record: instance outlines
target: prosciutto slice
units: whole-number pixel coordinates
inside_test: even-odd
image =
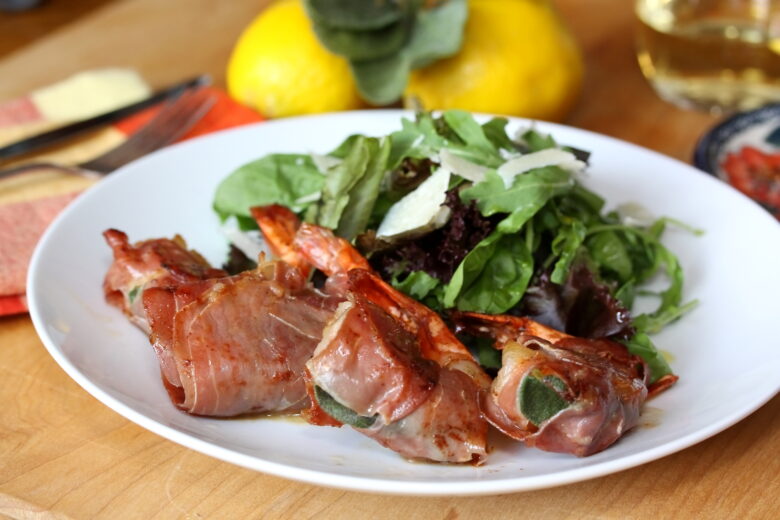
[[[154,287],[175,287],[184,283],[226,276],[224,270],[212,268],[204,258],[195,251],[187,249],[185,240],[177,235],[172,239],[154,239],[131,244],[124,232],[114,229],[109,229],[102,234],[113,252],[114,259],[104,279],[103,287],[106,299],[111,304],[121,309],[132,322],[148,334],[151,330],[143,308],[142,295],[146,289]]]
[[[181,396],[174,401],[177,406],[192,414],[215,416],[231,416],[252,412],[296,412],[308,404],[302,370],[321,338],[324,325],[333,314],[340,300],[326,295],[311,287],[296,268],[283,262],[268,262],[260,265],[256,270],[219,280],[174,314],[171,351],[181,384]]]
[[[311,423],[336,425],[347,424],[407,458],[454,463],[481,462],[486,454],[487,423],[481,416],[478,397],[479,387],[474,379],[459,369],[444,366],[426,356],[418,335],[406,327],[401,319],[354,289],[365,271],[353,270],[348,275],[352,288],[323,333],[323,338],[306,366],[312,409],[305,414]]]
[[[122,231],[108,230],[104,234],[114,253],[114,261],[107,273],[104,285],[107,300],[121,309],[134,323],[147,332],[159,360],[163,382],[174,404],[193,415],[230,416],[253,412],[295,412],[309,403],[302,377],[304,366],[320,339],[324,325],[334,312],[342,298],[327,295],[312,287],[298,269],[283,262],[261,262],[256,270],[229,277],[222,270],[214,269],[196,252],[188,250],[182,238],[148,240],[131,245]]]
[[[479,335],[488,335],[496,339],[496,346],[502,349],[502,366],[488,393],[484,394],[481,405],[487,419],[502,432],[531,446],[547,451],[573,454],[582,457],[601,451],[612,444],[638,423],[642,404],[646,401],[648,369],[640,357],[630,354],[622,344],[604,339],[585,339],[566,335],[525,318],[458,313],[453,316],[460,330]]]

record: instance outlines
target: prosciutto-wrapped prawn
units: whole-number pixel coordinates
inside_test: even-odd
[[[105,236],[114,249],[115,260],[108,272],[105,283],[107,300],[120,306],[129,299],[128,288],[137,288],[132,298],[132,321],[144,324],[159,360],[163,381],[174,404],[189,413],[213,416],[231,416],[252,412],[296,412],[309,404],[303,379],[304,363],[309,359],[321,337],[323,327],[342,299],[329,296],[314,288],[297,268],[281,261],[261,262],[255,270],[228,277],[220,270],[211,269],[197,253],[187,251],[181,240],[156,239],[130,245],[123,233],[111,229]]]
[[[271,245],[272,250],[281,250],[296,263],[305,262],[328,275],[326,290],[331,293],[345,295],[350,289],[347,279],[350,271],[357,269],[373,273],[368,262],[348,241],[334,235],[330,229],[308,223],[300,223],[293,212],[281,206],[273,205],[252,208],[252,213],[269,242],[279,242]],[[370,292],[375,303],[402,322],[405,328],[417,336],[425,357],[436,361],[439,365],[464,371],[480,388],[488,388],[491,380],[464,345],[456,337],[438,314],[423,304],[393,288],[376,275],[362,278],[373,288]],[[294,234],[289,233],[290,228],[296,230]]]
[[[587,456],[607,448],[638,423],[641,407],[647,396],[647,379],[649,372],[641,358],[630,354],[623,345],[606,339],[586,339],[574,337],[549,328],[526,318],[484,315],[473,313],[454,313],[453,318],[460,330],[473,334],[492,337],[502,352],[502,366],[488,393],[484,394],[481,404],[487,419],[502,432],[531,446],[548,451]]]
[[[425,354],[437,350],[434,345],[420,343],[431,342],[408,330],[402,321],[378,304],[374,292],[383,290],[375,275],[365,270],[356,269],[348,272],[349,295],[326,328],[311,360],[306,363],[307,374],[313,405],[308,415],[312,423],[334,425],[347,424],[407,458],[457,463],[482,461],[486,454],[486,440],[488,425],[481,415],[478,401],[479,385],[462,370],[441,365]]]
[[[346,241],[333,235],[332,231],[310,224],[289,224],[298,219],[290,212],[285,214],[276,207],[253,208],[253,214],[263,228],[297,229],[290,243],[290,233],[270,233],[265,236],[284,237],[287,242],[276,250],[292,251],[329,276],[325,289],[345,299],[327,326],[311,360],[306,363],[306,375],[312,406],[304,415],[314,424],[339,426],[347,424],[407,458],[457,463],[482,461],[485,456],[488,424],[481,415],[478,402],[479,389],[489,386],[490,379],[436,313],[394,289],[369,270],[368,262]],[[285,222],[274,222],[282,216]]]

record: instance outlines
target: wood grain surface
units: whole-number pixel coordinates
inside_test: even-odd
[[[32,519],[49,518],[196,518],[444,518],[779,518],[780,512],[780,397],[776,397],[750,417],[709,440],[655,462],[598,479],[552,489],[492,497],[446,498],[393,497],[344,491],[298,483],[246,470],[188,450],[134,425],[91,397],[63,372],[45,350],[26,315],[0,319],[0,517]],[[153,85],[162,85],[199,72],[209,72],[221,85],[228,53],[244,25],[268,3],[263,0],[127,0],[111,2],[0,59],[0,101],[88,68],[107,65],[135,66]],[[706,114],[682,111],[660,101],[642,79],[634,58],[631,2],[627,0],[555,0],[582,47],[588,71],[582,97],[566,123],[625,139],[688,162],[697,139],[715,120]]]

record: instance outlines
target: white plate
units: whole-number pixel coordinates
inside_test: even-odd
[[[83,195],[60,216],[43,237],[33,257],[28,281],[30,310],[35,327],[53,357],[73,379],[103,403],[143,427],[194,450],[259,471],[316,484],[365,491],[421,495],[477,495],[537,489],[596,477],[651,461],[710,437],[750,414],[779,391],[780,347],[776,298],[780,291],[780,227],[764,210],[728,186],[680,162],[617,140],[569,127],[538,123],[538,127],[562,142],[593,152],[586,184],[607,197],[610,205],[637,200],[658,215],[669,215],[707,231],[701,238],[675,229],[667,233],[666,244],[679,255],[686,273],[685,298],[699,298],[701,305],[655,338],[658,346],[672,355],[672,364],[681,379],[675,387],[647,405],[643,425],[603,452],[584,459],[527,449],[495,434],[487,463],[481,467],[411,463],[348,428],[313,427],[296,420],[262,419],[218,420],[190,416],[173,408],[162,385],[156,358],[144,335],[104,301],[101,282],[112,257],[100,234],[110,226],[126,231],[132,241],[180,233],[212,262],[220,265],[227,248],[210,205],[218,182],[239,165],[270,152],[328,152],[350,133],[382,135],[400,127],[400,111],[369,111],[275,121],[232,130],[178,144],[125,167]]]

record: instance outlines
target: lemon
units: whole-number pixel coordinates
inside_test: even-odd
[[[512,115],[537,119],[558,120],[563,118],[576,100],[582,83],[583,65],[577,46],[547,2],[543,0],[470,0],[469,5],[469,16],[465,27],[463,45],[456,55],[412,72],[405,93],[406,100],[417,98],[425,109],[439,109],[458,108],[472,111]]]
[[[227,74],[227,85],[230,95],[239,102],[252,107],[268,117],[280,117],[361,108],[363,104],[355,86],[346,60],[325,50],[314,35],[311,25],[299,0],[284,0],[272,5],[255,18],[242,34],[236,44],[228,63]]]

